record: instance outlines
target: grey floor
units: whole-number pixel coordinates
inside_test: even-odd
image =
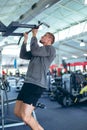
[[[87,130],[87,102],[79,103],[81,104],[70,106],[72,107],[65,108],[61,107],[56,101],[50,101],[48,96],[46,95],[45,95],[41,97],[39,101],[45,104],[46,108],[44,109],[39,109],[41,108],[36,109],[35,114],[36,112],[37,118],[40,123],[44,128],[46,130]],[[9,108],[8,115],[6,111],[5,112],[5,125],[9,123],[13,123],[12,119],[13,120],[17,120],[17,122],[22,122],[17,118],[15,117],[13,113],[14,105],[15,103],[14,102],[11,104],[9,104]],[[17,129],[24,130],[30,130],[30,128],[29,127],[25,125],[20,125],[22,126],[19,126],[4,128],[6,130],[19,130]],[[8,95],[9,99],[13,99],[16,98],[16,97],[18,93],[17,94],[13,88],[11,92],[8,92]],[[8,118],[12,120],[10,122],[7,120]],[[1,120],[0,122],[0,123],[2,127]],[[6,105],[5,108],[6,110]],[[1,130],[2,128],[0,129]]]

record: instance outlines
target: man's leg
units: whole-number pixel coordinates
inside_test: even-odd
[[[21,118],[22,118],[23,121],[33,129],[31,130],[44,130],[41,126],[34,118],[32,115],[32,113],[35,107],[31,105],[26,104],[21,101],[17,101],[15,107],[14,112],[16,115],[17,116]]]
[[[24,122],[32,128],[32,130],[44,130],[34,118],[32,115],[32,113],[35,108],[32,104],[30,105],[23,103],[21,110],[21,116]]]
[[[18,117],[21,118],[21,110],[20,112],[23,102],[24,101],[21,101],[17,100],[15,106],[14,110],[14,114]]]

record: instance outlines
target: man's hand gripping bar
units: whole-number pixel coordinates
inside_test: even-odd
[[[38,21],[38,25],[34,25],[34,27],[30,30],[25,33],[29,34],[32,30],[33,29],[37,29],[42,25],[46,26],[48,29],[50,26],[44,22],[42,22]],[[19,37],[18,46],[20,43],[21,39],[24,35],[24,33],[22,33],[20,39]]]

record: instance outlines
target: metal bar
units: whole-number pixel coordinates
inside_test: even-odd
[[[20,28],[37,28],[37,25],[30,25],[30,24],[19,24],[18,26],[16,26],[17,28],[20,27]],[[15,27],[15,26],[14,26]]]
[[[0,32],[5,32],[7,27],[0,21]]]
[[[33,112],[33,116],[36,121],[37,119],[35,112],[34,110]]]
[[[34,28],[38,25],[30,24],[22,24],[17,21],[13,22],[11,22],[11,23],[8,27],[8,28],[13,27],[19,28],[17,27],[26,28]]]
[[[0,82],[0,87],[1,99],[1,115],[2,121],[1,119],[2,125],[2,130],[4,130],[4,97],[2,87],[2,80],[1,82],[2,76],[2,51],[0,49],[0,75],[1,73]]]
[[[1,107],[2,117],[1,115],[2,119],[2,130],[4,130],[4,99],[3,90],[1,90]]]
[[[11,34],[9,35],[11,36],[23,36],[23,33],[13,33]]]
[[[4,127],[3,126],[3,125],[1,126],[0,127],[1,128],[3,129],[1,130],[5,130],[3,128],[4,128],[12,127],[24,125],[26,124],[23,122],[19,122],[17,123],[5,124],[4,125]],[[35,118],[36,121],[37,119],[35,112],[34,110],[33,113],[32,113],[34,118]]]
[[[43,23],[42,24],[39,20],[38,23],[39,23],[38,26],[34,27],[36,28],[39,28]],[[23,35],[19,38],[18,44],[19,46],[22,36],[23,38]],[[33,30],[32,29],[27,32],[28,33],[29,33]],[[47,26],[46,24],[45,26]]]
[[[37,25],[30,25],[30,24],[20,24],[19,22],[11,22],[8,27],[5,29],[5,32],[3,28],[3,33],[2,33],[2,36],[9,36],[9,35],[13,35],[13,36],[20,36],[20,35],[23,35],[19,33],[13,33],[17,28],[38,28],[38,26]],[[13,34],[12,33],[13,33]]]
[[[4,125],[4,128],[12,127],[24,125],[26,124],[23,122],[19,122],[21,123],[16,123],[8,124]],[[3,128],[1,125],[0,128]]]
[[[16,21],[17,22],[11,22],[7,28],[3,23],[0,22],[0,30],[2,33],[3,31],[2,36],[10,36],[8,35],[13,36],[23,36],[23,33],[14,33],[14,31],[18,28],[30,28],[32,29],[27,32],[27,33],[31,32],[33,28],[37,28],[35,29],[39,28],[39,26],[43,24],[44,25],[49,28],[50,26],[44,22],[42,24],[39,20],[38,23],[38,25],[30,24],[20,24],[20,23]]]

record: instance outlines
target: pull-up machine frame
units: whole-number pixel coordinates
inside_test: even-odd
[[[28,24],[22,24],[16,21],[15,22],[11,22],[8,26],[5,26],[0,20],[0,32],[4,32],[2,34],[2,36],[23,36],[23,33],[14,33],[14,31],[18,28],[39,28],[39,26],[43,24],[44,25],[47,27],[49,27],[49,25],[43,22],[38,21],[38,25]],[[30,29],[30,31],[31,31],[31,30]]]
[[[23,33],[18,32],[20,33],[13,32],[18,28],[31,28],[31,30],[30,30],[26,33],[30,33],[32,30],[32,29],[36,28],[36,29],[40,28],[38,27],[42,25],[42,24],[49,28],[50,26],[44,22],[42,22],[38,21],[38,25],[32,24],[22,24],[17,21],[13,22],[12,22],[7,26],[5,26],[0,20],[0,32],[2,32],[2,36],[4,37],[9,36],[20,36],[18,43],[19,46],[20,41],[23,36]]]

